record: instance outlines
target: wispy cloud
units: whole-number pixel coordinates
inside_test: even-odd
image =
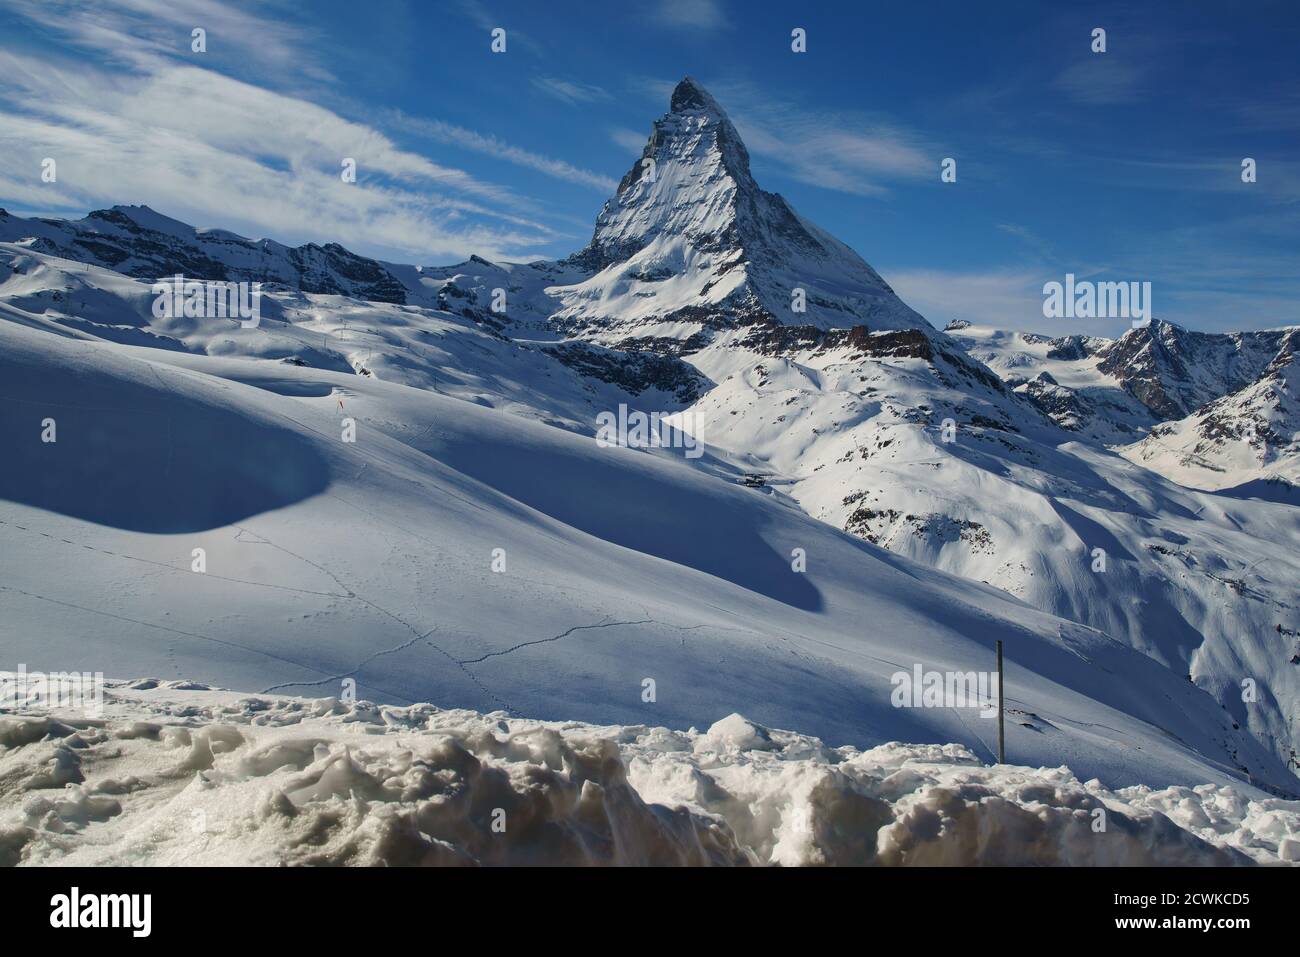
[[[618,183],[610,177],[577,167],[567,162],[530,151],[507,143],[492,135],[481,133],[441,121],[413,117],[396,112],[391,115],[391,125],[406,132],[456,146],[543,173],[554,178],[580,184],[605,192],[611,192]]]
[[[91,55],[35,58],[0,46],[0,154],[7,158],[0,176],[0,198],[27,208],[76,210],[117,203],[145,203],[201,225],[217,224],[287,240],[329,240],[421,261],[477,253],[498,258],[527,257],[558,237],[555,231],[537,220],[537,204],[510,189],[403,148],[378,129],[310,101],[207,68],[235,59],[272,78],[280,68],[327,78],[314,68],[309,34],[260,17],[261,3],[234,12],[210,0],[106,0],[92,11],[79,2],[10,0],[12,9]],[[594,187],[611,188],[614,181],[455,127],[439,128],[440,139]],[[192,55],[188,41],[193,26],[206,28],[209,56]],[[58,162],[58,183],[40,182],[40,162],[47,156]],[[345,184],[340,176],[344,158],[357,163],[357,182]]]
[[[533,86],[549,96],[574,105],[595,102],[604,102],[612,99],[611,95],[599,86],[580,83],[551,76],[539,76],[532,79]]]
[[[1091,29],[1076,29],[1073,17],[1068,17],[1053,34],[1052,42],[1064,32],[1073,38],[1067,56],[1068,62],[1051,83],[1076,102],[1086,105],[1106,106],[1136,103],[1146,100],[1183,64],[1209,61],[1222,48],[1224,39],[1211,30],[1196,29],[1188,25],[1186,18],[1177,17],[1153,29],[1138,5],[1128,9],[1112,11],[1106,18],[1108,30],[1106,52],[1091,52]]]
[[[71,71],[52,63],[0,50],[0,152],[8,158],[0,178],[0,195],[36,206],[78,208],[122,202],[144,202],[202,223],[234,223],[273,235],[331,239],[430,256],[460,256],[471,250],[498,256],[525,252],[552,239],[552,230],[516,211],[512,191],[399,148],[383,133],[311,103],[205,70],[160,60],[151,74],[109,72],[80,63]],[[40,182],[40,161],[48,155],[58,162],[58,183]],[[339,176],[345,157],[357,161],[358,183],[345,184]]]
[[[507,51],[511,44],[524,48],[532,54],[540,56],[545,55],[545,49],[534,37],[516,27],[509,16],[500,16],[498,12],[491,11],[479,0],[456,0],[455,6],[463,16],[484,32],[484,44],[488,44],[491,31],[500,28],[506,31]]]
[[[721,3],[716,0],[660,0],[651,10],[652,16],[659,22],[667,26],[679,28],[715,30],[729,26],[729,21],[723,10]]]
[[[1003,328],[1040,329],[1045,325],[1042,310],[1042,273],[1034,270],[948,271],[933,269],[912,269],[890,272],[884,276],[901,298],[939,328],[956,319]]]
[[[627,88],[631,91],[658,104],[666,110],[672,92],[681,78],[671,79],[642,75],[628,76],[627,83]]]
[[[751,153],[778,166],[786,174],[803,183],[855,195],[878,196],[889,194],[889,181],[938,176],[938,163],[943,154],[916,134],[884,118],[842,113],[776,99],[746,84],[724,83],[709,87],[734,122]]]
[[[612,128],[609,132],[610,140],[628,152],[640,155],[644,148],[648,139],[648,133],[641,133],[625,128]]]
[[[1027,227],[1019,224],[1009,223],[998,223],[995,228],[1018,239],[1041,260],[1045,262],[1056,262],[1059,258],[1052,244]]]
[[[1258,91],[1253,97],[1229,99],[1229,106],[1238,112],[1245,128],[1259,130],[1292,130],[1300,128],[1300,89],[1273,89],[1266,91]]]
[[[1111,54],[1094,54],[1088,58],[1077,61],[1064,69],[1054,80],[1054,85],[1079,103],[1103,106],[1134,102],[1140,98],[1145,72],[1144,67]]]
[[[92,5],[76,0],[5,0],[5,5],[13,13],[64,37],[74,44],[101,52],[108,61],[142,68],[156,62],[159,56],[191,56],[191,31],[197,27],[206,31],[208,55],[226,62],[249,62],[278,73],[305,73],[317,80],[330,80],[331,74],[313,58],[304,54],[318,39],[310,25],[285,23],[260,14],[267,4],[254,1],[241,8],[214,0],[102,0]]]

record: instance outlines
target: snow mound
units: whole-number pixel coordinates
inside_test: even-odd
[[[187,687],[183,682],[107,682],[100,714],[22,709],[14,700],[0,719],[0,862],[9,865],[765,865],[1222,865],[1300,861],[1300,802],[1249,798],[1230,786],[1106,789],[1098,781],[1081,782],[1066,768],[988,767],[961,745],[885,744],[864,752],[728,716],[707,731],[540,721],[429,706],[392,707],[340,700],[257,696]]]

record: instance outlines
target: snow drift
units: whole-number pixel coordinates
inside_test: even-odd
[[[961,745],[884,744],[869,750],[827,746],[815,737],[763,727],[733,714],[704,731],[532,720],[427,706],[392,707],[336,700],[242,695],[179,682],[108,682],[103,713],[29,709],[10,695],[11,716],[0,718],[0,863],[31,865],[621,865],[1227,865],[1300,861],[1300,802],[1250,798],[1231,786],[1107,789],[1095,781],[1081,782],[1066,768],[988,767]]]

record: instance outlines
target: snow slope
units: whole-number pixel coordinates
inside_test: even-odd
[[[606,722],[707,725],[729,711],[841,741],[960,742],[987,756],[990,726],[968,711],[891,708],[888,676],[915,665],[962,672],[987,667],[994,639],[1007,640],[1016,712],[1010,753],[1119,784],[1254,780],[1294,791],[1300,691],[1294,615],[1300,512],[1287,503],[1187,491],[1086,442],[898,301],[868,266],[752,183],[740,139],[710,96],[684,80],[646,150],[656,174],[638,164],[602,213],[591,247],[561,263],[503,264],[476,259],[441,269],[357,262],[323,286],[272,257],[262,325],[151,316],[148,272],[205,249],[219,277],[259,276],[244,260],[266,245],[189,228],[137,207],[69,226],[6,217],[0,243],[0,419],[17,467],[0,474],[4,636],[30,667],[186,676],[246,689],[328,687],[354,675],[369,697]],[[596,415],[621,406],[666,413],[709,445],[706,456],[600,447],[592,440]],[[789,310],[793,282],[810,291],[807,314]],[[401,286],[401,296],[341,283],[355,281]],[[58,421],[58,442],[40,442],[44,418]],[[206,550],[207,572],[190,571],[195,547]],[[1245,702],[1243,681],[1262,690]]]
[[[333,688],[352,675],[366,696],[389,703],[436,699],[450,705],[601,722],[706,725],[733,710],[844,742],[958,741],[987,754],[992,726],[969,709],[891,707],[889,675],[917,664],[939,671],[987,669],[996,637],[1008,644],[1011,754],[1042,765],[1062,763],[1113,784],[1221,782],[1246,774],[1274,787],[1290,787],[1288,772],[1204,693],[1150,659],[1094,631],[1045,615],[978,583],[963,581],[853,540],[765,493],[722,481],[665,450],[602,448],[592,439],[434,392],[342,372],[266,360],[232,359],[78,339],[0,322],[5,441],[15,456],[0,480],[0,597],[6,654],[36,670],[150,671],[252,690]],[[57,419],[57,443],[39,441],[46,417]],[[356,443],[342,442],[343,417],[356,421]],[[794,548],[806,550],[808,572],[792,571]],[[192,571],[195,548],[206,549],[206,572]],[[505,572],[492,571],[494,549],[504,549]],[[642,701],[646,677],[655,681],[655,701]],[[228,324],[232,336],[269,334]]]
[[[1293,503],[1212,495],[1183,488],[1098,446],[1072,440],[995,380],[990,384],[937,337],[929,337],[914,354],[873,344],[891,333],[861,337],[857,344],[767,350],[735,338],[720,337],[688,359],[719,385],[683,412],[717,452],[817,518],[913,559],[1002,589],[1051,614],[1097,627],[1210,690],[1239,724],[1250,729],[1294,767],[1300,767],[1300,672],[1295,618],[1300,512]],[[1245,680],[1270,689],[1252,701],[1242,701]]]
[[[109,682],[103,715],[92,720],[76,712],[36,710],[9,696],[15,717],[0,717],[0,865],[555,865],[1225,865],[1300,862],[1300,802],[1251,797],[1232,786],[1108,789],[1095,780],[1083,783],[1066,768],[987,767],[962,746],[883,744],[862,752],[726,715],[704,732],[645,726],[601,726],[441,709],[426,704],[398,707],[213,691],[191,682]]]
[[[959,321],[945,329],[970,354],[998,374],[1010,388],[1027,398],[1058,425],[1078,437],[1107,445],[1122,444],[1134,441],[1159,418],[1125,387],[1124,381],[1099,369],[1111,340],[1079,334],[1051,338],[1037,334],[992,328]]]

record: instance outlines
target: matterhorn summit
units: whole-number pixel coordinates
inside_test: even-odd
[[[675,87],[668,112],[656,122],[641,155],[600,212],[591,243],[569,260],[595,273],[581,283],[552,290],[564,304],[552,319],[571,329],[618,343],[633,339],[683,339],[703,330],[753,324],[779,324],[830,329],[865,325],[873,329],[927,328],[925,320],[903,303],[883,279],[853,250],[798,215],[780,195],[762,190],[751,175],[749,156],[736,128],[713,97],[689,76]]]

